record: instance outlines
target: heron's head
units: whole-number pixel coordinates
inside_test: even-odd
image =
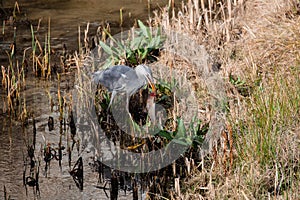
[[[153,78],[151,69],[147,66],[142,64],[143,65],[138,65],[135,69],[136,72],[139,77],[145,77],[146,80],[150,85],[153,91],[155,91],[154,79]]]
[[[92,76],[92,82],[96,84],[98,84],[100,80],[102,77],[102,75],[103,71],[97,71],[93,73]]]

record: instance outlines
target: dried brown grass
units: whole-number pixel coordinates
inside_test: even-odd
[[[151,23],[160,25],[167,31],[175,31],[187,34],[200,44],[204,44],[210,55],[210,65],[217,61],[222,63],[221,73],[226,82],[229,111],[227,118],[228,125],[221,139],[221,144],[216,147],[209,157],[200,162],[198,170],[194,170],[192,177],[187,179],[181,187],[181,196],[177,195],[177,199],[300,199],[299,151],[300,123],[299,117],[300,113],[300,78],[299,74],[300,48],[300,14],[299,2],[292,0],[286,1],[282,0],[268,1],[259,0],[249,1],[203,1],[191,0],[182,5],[182,9],[178,13],[174,11],[165,9],[158,13]],[[244,86],[249,88],[249,94],[245,96],[240,93],[236,85],[231,84],[229,75],[234,75],[245,82]]]

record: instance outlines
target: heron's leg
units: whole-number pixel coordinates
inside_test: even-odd
[[[128,113],[129,114],[130,114],[129,109],[129,105],[130,97],[127,93],[126,96],[126,110]]]
[[[132,122],[133,122],[133,119],[130,112],[129,111],[129,107],[130,95],[126,94],[126,110]]]

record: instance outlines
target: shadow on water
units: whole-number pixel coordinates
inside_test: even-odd
[[[94,158],[94,150],[89,148],[88,144],[81,143],[76,131],[75,121],[68,101],[70,89],[73,85],[74,75],[67,70],[58,68],[54,71],[51,78],[47,82],[42,78],[35,78],[32,69],[26,69],[26,87],[22,90],[20,100],[15,103],[16,108],[27,107],[26,118],[20,121],[18,116],[7,112],[7,104],[1,103],[0,112],[0,193],[4,194],[4,199],[129,199],[141,199],[143,192],[147,190],[152,193],[164,194],[170,192],[166,190],[174,180],[168,174],[176,174],[176,170],[181,170],[180,174],[183,178],[185,174],[181,168],[171,166],[153,173],[137,175],[114,170],[104,165]],[[60,1],[56,0],[48,1],[19,0],[18,2],[22,15],[20,20],[14,21],[10,17],[14,11],[10,2],[2,2],[1,12],[2,26],[0,64],[4,66],[8,65],[8,54],[13,52],[18,58],[22,58],[25,49],[32,46],[32,37],[30,27],[32,23],[37,37],[44,38],[49,17],[51,21],[51,29],[52,57],[57,56],[57,66],[61,64],[61,57],[67,49],[78,50],[78,26],[86,26],[86,22],[91,22],[91,29],[96,29],[103,20],[110,23],[112,32],[119,32],[122,28],[126,29],[132,26],[136,19],[147,19],[150,13],[148,1],[136,0],[121,0],[109,2],[105,0],[78,0]],[[150,9],[154,9],[168,2],[162,1],[151,1]],[[0,95],[1,101],[6,102],[7,91],[0,87]],[[120,7],[124,20],[120,22]],[[57,78],[56,72],[65,72]],[[184,161],[179,159],[177,165]],[[2,81],[4,76],[0,76]],[[87,148],[82,148],[83,144]]]

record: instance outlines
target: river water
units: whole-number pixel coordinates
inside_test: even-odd
[[[23,100],[26,99],[27,110],[30,115],[27,124],[23,124],[17,119],[8,115],[6,111],[6,91],[0,86],[0,168],[0,199],[51,199],[107,199],[109,195],[109,190],[105,192],[102,187],[109,189],[109,183],[105,186],[105,179],[100,183],[98,178],[99,174],[94,168],[93,151],[86,148],[84,152],[76,149],[81,145],[76,137],[74,147],[68,127],[61,124],[57,104],[57,85],[59,84],[62,92],[67,92],[72,86],[72,75],[64,75],[59,83],[55,80],[47,81],[30,76],[27,77],[26,89],[21,95]],[[167,5],[168,0],[115,0],[109,1],[103,0],[18,0],[18,5],[26,20],[17,27],[17,48],[22,52],[26,48],[31,46],[31,37],[30,26],[27,22],[33,22],[36,28],[40,19],[40,29],[47,29],[49,18],[51,22],[51,43],[53,48],[62,49],[63,43],[70,49],[77,50],[78,44],[78,25],[83,30],[88,22],[94,27],[99,26],[102,21],[110,22],[113,32],[117,32],[131,27],[136,19],[146,20],[154,9]],[[0,45],[1,49],[0,66],[7,66],[6,52],[13,41],[12,37],[6,37],[10,30],[8,19],[4,28],[1,22],[1,28],[4,32]],[[77,167],[76,162],[82,156],[84,173],[83,189],[77,186],[70,173],[73,169]],[[61,162],[53,158],[50,163],[44,162],[46,147],[51,147],[53,153],[61,151]],[[131,199],[133,195],[120,190],[119,199]],[[15,1],[1,1],[4,8],[13,8]],[[32,166],[28,150],[30,146],[34,146],[34,157]],[[54,119],[54,130],[50,131],[48,125],[49,117]],[[120,9],[122,9],[123,19],[122,29],[120,25]],[[38,185],[32,186],[30,182],[38,179]],[[36,130],[35,134],[33,119],[35,120]]]

